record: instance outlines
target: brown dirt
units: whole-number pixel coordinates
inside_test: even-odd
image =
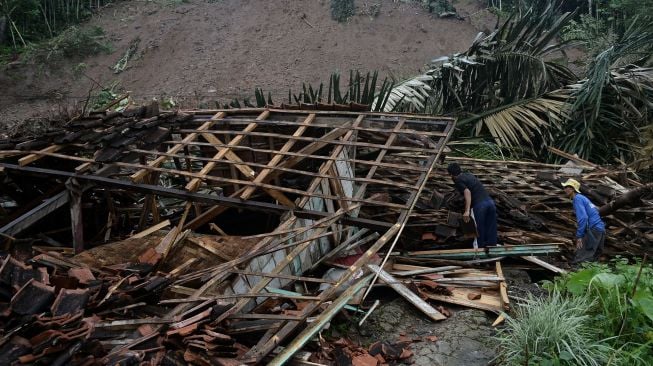
[[[120,89],[131,92],[134,99],[140,101],[170,96],[188,107],[200,107],[199,103],[217,100],[223,102],[252,95],[255,86],[271,92],[278,103],[286,100],[289,87],[297,93],[303,82],[317,83],[328,79],[331,72],[339,70],[347,74],[350,69],[365,71],[377,70],[384,76],[403,78],[416,74],[433,58],[466,49],[478,31],[491,28],[494,18],[478,7],[477,0],[457,1],[455,5],[466,20],[440,19],[429,14],[419,4],[389,0],[357,1],[358,13],[362,12],[368,4],[381,3],[380,14],[376,17],[360,14],[341,24],[331,19],[329,1],[253,0],[193,0],[177,5],[165,4],[166,0],[150,1],[132,0],[109,5],[88,23],[102,27],[113,44],[115,51],[81,60],[68,60],[62,65],[44,71],[29,65],[0,70],[0,124],[11,125],[34,114],[54,114],[63,106],[85,99],[91,87],[98,84],[106,86],[118,81]],[[114,75],[112,68],[124,54],[130,43],[138,37],[140,41],[136,59],[130,61],[128,70]],[[71,68],[82,61],[87,65],[86,76],[73,72]]]

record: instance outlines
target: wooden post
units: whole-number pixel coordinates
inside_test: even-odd
[[[71,227],[73,239],[73,245],[74,253],[77,254],[84,250],[83,222],[82,211],[82,188],[76,180],[71,178],[67,181],[66,186],[68,190],[70,206],[71,222]]]

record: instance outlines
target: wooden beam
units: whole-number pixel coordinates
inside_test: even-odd
[[[342,309],[352,297],[356,295],[371,279],[371,274],[357,281],[344,292],[335,300],[329,306],[317,319],[311,323],[286,347],[267,364],[271,366],[280,366],[285,365],[287,361],[291,359],[294,354],[298,351]]]
[[[203,202],[213,204],[220,204],[230,207],[260,211],[277,213],[292,212],[297,217],[313,219],[318,219],[329,217],[329,214],[321,211],[317,211],[301,209],[293,209],[286,206],[264,202],[244,200],[222,196],[191,192],[177,189],[145,184],[138,184],[123,180],[93,175],[76,175],[75,173],[55,170],[31,167],[22,167],[12,164],[0,163],[0,166],[9,169],[34,174],[45,174],[55,176],[70,178],[74,178],[105,186],[115,187],[136,192],[146,193],[150,193],[162,196],[178,198],[194,202]],[[369,228],[375,230],[385,230],[393,225],[389,223],[385,222],[362,218],[352,217],[346,215],[340,218],[341,222],[352,225]]]
[[[446,319],[446,316],[445,316],[423,300],[417,295],[396,279],[377,265],[369,264],[366,266],[374,273],[378,273],[379,278],[421,311],[432,320],[437,321]]]
[[[531,256],[522,256],[521,258],[527,261],[538,265],[546,269],[558,274],[565,274],[568,272],[565,270],[550,264],[538,258]]]
[[[52,145],[39,151],[25,156],[19,159],[18,162],[20,166],[24,166],[29,164],[40,159],[45,156],[41,153],[53,153],[60,150],[65,146],[62,145]]]
[[[508,310],[510,306],[509,298],[507,292],[507,286],[504,278],[500,261],[496,261],[496,270],[497,276],[503,279],[499,284],[499,290],[501,302],[501,305],[504,310]]]
[[[197,137],[199,133],[191,133],[167,151],[169,153],[173,154],[181,150],[190,142],[194,141]],[[214,125],[218,121],[224,118],[228,114],[225,112],[219,112],[215,115],[208,121],[203,124],[198,129],[198,131],[203,131],[208,129]],[[149,172],[147,169],[142,169],[137,172],[131,175],[132,181],[137,182],[141,182]],[[165,156],[160,156],[148,164],[149,167],[158,167],[165,162],[168,158]]]
[[[68,191],[69,195],[71,220],[71,225],[73,240],[73,246],[75,254],[81,253],[84,249],[83,219],[82,208],[82,193],[81,189],[69,189]]]
[[[491,295],[487,292],[483,292],[480,300],[469,300],[468,295],[473,292],[479,292],[476,290],[461,288],[453,288],[451,296],[436,294],[425,292],[425,296],[432,300],[459,305],[472,308],[489,311],[499,314],[502,310],[499,295]]]
[[[142,238],[151,234],[161,229],[170,225],[171,224],[170,220],[165,220],[142,231],[131,236],[132,239]]]
[[[295,139],[289,139],[282,147],[279,151],[280,154],[275,154],[273,158],[268,162],[267,167],[260,171],[253,182],[258,183],[264,182],[272,170],[271,168],[277,166],[284,156],[283,153],[290,151],[294,145],[296,141]],[[301,137],[310,125],[315,119],[315,114],[309,114],[304,121],[302,125],[293,133],[292,137]],[[247,199],[252,195],[257,188],[254,186],[249,186],[241,195],[241,199]]]

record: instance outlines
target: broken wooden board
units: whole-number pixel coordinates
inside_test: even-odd
[[[469,298],[470,294],[475,294],[480,292],[476,289],[460,288],[452,288],[450,296],[438,294],[434,294],[427,292],[421,292],[430,299],[442,302],[493,312],[498,314],[503,310],[501,302],[501,297],[497,291],[481,291],[481,297],[477,300],[470,300]]]
[[[446,319],[446,316],[445,316],[423,300],[417,295],[396,279],[391,275],[383,270],[378,265],[368,264],[367,267],[376,274],[377,272],[380,279],[421,311],[432,320],[437,321]]]

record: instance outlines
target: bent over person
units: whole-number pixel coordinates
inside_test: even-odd
[[[568,197],[572,200],[577,222],[576,240],[575,241],[577,250],[573,263],[578,263],[586,261],[594,261],[598,259],[603,250],[605,238],[605,224],[601,219],[598,209],[587,197],[580,193],[580,183],[573,179],[569,179],[561,185]]]
[[[478,233],[477,243],[479,247],[493,246],[497,244],[497,222],[496,207],[494,202],[485,189],[482,183],[473,175],[469,173],[462,173],[460,166],[456,163],[450,163],[447,169],[455,185],[455,188],[464,196],[465,204],[465,208],[463,218],[464,222],[469,222],[472,211],[473,213]]]

